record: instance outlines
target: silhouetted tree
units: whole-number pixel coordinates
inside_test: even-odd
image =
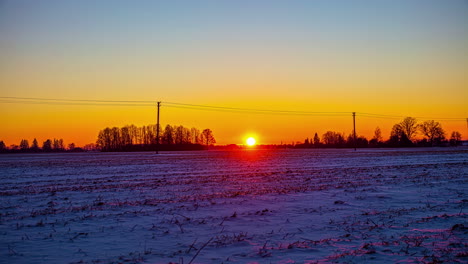
[[[30,149],[33,151],[38,151],[39,149],[39,147],[38,142],[36,138],[35,137],[33,141]]]
[[[406,134],[403,130],[401,124],[401,123],[394,125],[391,131],[391,135],[388,144],[393,147],[409,147],[413,145],[411,140],[409,140]]]
[[[417,121],[415,118],[411,117],[406,117],[401,123],[400,121],[400,126],[401,130],[406,136],[411,142],[413,138],[413,137],[417,132],[418,128]]]
[[[191,133],[191,143],[196,144],[200,144],[201,142],[200,138],[201,134],[199,129],[193,127],[193,129],[192,127],[190,131]]]
[[[175,126],[174,129],[174,138],[175,144],[182,144],[183,140],[183,130],[182,132],[183,127],[181,126]]]
[[[335,147],[340,147],[344,146],[345,142],[345,140],[343,134],[332,131],[327,131],[324,135],[323,133],[322,139],[325,145]]]
[[[395,124],[392,128],[391,133],[391,137],[397,137],[399,138],[403,132],[400,124]]]
[[[4,141],[0,141],[0,152],[4,152],[8,149],[7,148],[5,144]]]
[[[179,126],[175,126],[174,129],[175,130],[174,133],[175,144],[186,144],[190,143],[190,137],[191,139],[190,130],[181,125]]]
[[[122,146],[121,141],[120,133],[120,129],[118,127],[114,127],[110,129],[111,141],[111,149],[116,150],[120,150]]]
[[[381,145],[382,140],[382,136],[381,131],[379,127],[376,127],[373,138],[369,141],[369,145],[375,147]]]
[[[132,124],[133,125],[128,126],[128,132],[130,135],[131,139],[131,143],[132,145],[134,144],[138,144],[138,130],[136,126]]]
[[[150,125],[139,127],[132,125],[128,125],[121,128],[115,127],[102,129],[98,134],[96,145],[101,151],[140,150],[153,150],[156,143],[156,125]],[[198,144],[201,142],[199,130],[195,128],[189,129],[182,126],[175,126],[167,125],[164,131],[160,130],[160,143],[163,145],[171,145],[175,144],[179,145]],[[168,147],[165,149],[201,149],[201,146],[175,146],[173,147]],[[194,135],[192,137],[192,130]]]
[[[324,144],[329,145],[335,144],[335,132],[329,131],[328,131],[322,135],[322,139],[324,143]]]
[[[92,144],[87,144],[82,148],[86,151],[94,151],[99,150],[99,146],[95,145],[97,144],[90,143]]]
[[[98,137],[96,143],[97,147],[103,151],[107,151],[111,150],[112,146],[111,145],[112,140],[111,135],[112,137],[111,130],[109,127],[106,127],[106,128],[100,131],[99,132]]]
[[[20,149],[18,145],[14,144],[13,144],[9,146],[9,149],[14,151],[18,151]]]
[[[436,121],[432,120],[428,120],[430,121],[426,121],[419,125],[419,128],[422,134],[427,137],[427,139],[432,147],[433,145],[434,147],[434,143],[438,143],[438,144],[443,140],[445,139],[445,133],[440,123]]]
[[[320,144],[320,139],[317,133],[316,132],[313,139],[313,143],[315,147],[318,147],[321,143]]]
[[[369,141],[363,136],[356,136],[356,141],[354,144],[354,134],[352,133],[348,135],[347,142],[347,146],[350,147],[354,147],[364,148],[368,147],[369,143]]]
[[[133,140],[132,139],[133,144],[143,144],[143,136],[142,132],[140,128],[133,125],[132,124],[131,128]]]
[[[183,141],[184,143],[182,144],[191,144],[191,130],[187,128],[183,127]]]
[[[381,129],[378,127],[377,126],[374,132],[374,135],[373,140],[374,138],[377,143],[378,143],[382,141],[382,136]]]
[[[461,144],[461,141],[462,137],[461,133],[457,131],[453,131],[451,134],[450,143],[453,146],[457,146]]]
[[[53,150],[59,151],[63,151],[64,150],[64,146],[63,139],[55,139],[55,137],[52,144]]]
[[[122,145],[125,146],[132,145],[132,137],[130,132],[130,128],[129,126],[125,126],[120,129],[121,141]]]
[[[204,129],[202,133],[202,142],[206,145],[208,146],[213,144],[217,142],[216,141],[212,132],[210,129]]]
[[[43,142],[42,150],[48,152],[52,150],[52,141],[49,139],[47,139],[47,140]]]
[[[174,130],[172,126],[168,124],[169,125],[166,125],[165,129],[162,136],[162,144],[166,144],[171,145],[169,144],[174,144]]]
[[[147,130],[148,144],[155,144],[156,142],[156,125],[148,125],[147,127],[146,125]]]
[[[29,150],[29,144],[28,140],[24,139],[22,139],[20,143],[20,149],[24,151]]]
[[[70,143],[68,146],[68,150],[71,151],[73,151],[75,148],[75,144],[74,143]]]

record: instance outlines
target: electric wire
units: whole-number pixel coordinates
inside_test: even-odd
[[[52,102],[32,101],[16,101],[0,100],[0,103],[12,103],[10,104],[21,103],[39,105],[55,105],[76,106],[127,106],[148,107],[154,107],[154,104],[141,104],[121,103],[108,103],[104,104],[100,103],[96,103],[88,102],[90,103],[82,102],[84,103],[74,102]]]
[[[228,109],[216,109],[216,110],[208,108],[201,108],[185,106],[166,105],[162,105],[169,108],[187,109],[192,110],[210,111],[221,112],[237,113],[246,114],[244,113],[252,114],[275,115],[301,116],[349,116],[349,112],[343,113],[338,113],[318,112],[288,112],[280,111],[276,112],[264,111],[257,110],[259,111],[251,110],[251,111]]]
[[[120,106],[143,107],[156,107],[158,101],[154,100],[104,100],[82,99],[67,99],[49,98],[27,97],[4,96],[0,96],[0,103],[19,104],[55,105],[78,106]],[[342,112],[337,111],[333,112],[304,111],[290,110],[283,110],[261,109],[206,105],[198,104],[192,104],[162,101],[162,106],[170,108],[219,112],[224,112],[250,114],[282,115],[297,116],[321,116],[323,117],[348,116],[354,112]],[[378,114],[363,112],[355,112],[358,117],[381,119],[399,119],[404,118],[407,116],[399,115]],[[440,117],[441,118],[427,117],[415,117],[413,118],[420,119],[446,121],[452,121],[456,122],[461,121],[466,121],[466,118]]]
[[[382,119],[399,119],[407,117],[408,116],[394,115],[375,114],[369,113],[357,112],[357,115],[358,113],[360,117],[377,118]],[[438,118],[434,117],[413,116],[412,115],[413,118],[418,119],[428,119],[448,121],[466,121],[466,118],[454,118],[442,117]]]
[[[242,111],[266,112],[277,113],[290,113],[311,114],[348,114],[351,112],[320,112],[302,111],[280,110],[268,110],[262,109],[240,108],[232,107],[210,106],[206,105],[190,104],[177,103],[169,102],[165,102],[163,101],[164,104],[169,105],[181,106],[196,107],[204,108],[219,109],[235,110]]]
[[[120,101],[118,100],[102,100],[82,99],[67,99],[47,98],[43,98],[23,97],[0,97],[0,98],[4,99],[23,100],[27,100],[46,101],[50,101],[79,102],[88,102],[107,103],[105,102],[112,103],[157,103],[153,100],[154,101],[149,101],[129,100]]]

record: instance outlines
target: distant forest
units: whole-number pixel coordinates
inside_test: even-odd
[[[108,127],[99,131],[96,143],[86,145],[82,148],[76,147],[74,143],[65,146],[63,139],[48,139],[40,145],[36,138],[34,138],[31,145],[27,139],[22,139],[19,145],[12,145],[7,147],[3,141],[0,141],[0,153],[28,153],[51,152],[71,152],[94,151],[154,151],[159,150],[163,151],[174,150],[201,150],[206,149],[216,143],[212,130],[207,128],[202,131],[196,128],[187,128],[181,125],[177,126],[167,125],[163,130],[160,126],[159,137],[159,145],[156,141],[156,125],[151,125],[138,127],[134,125],[129,125],[122,127]]]
[[[0,153],[59,152],[100,151],[129,151],[182,150],[201,150],[206,149],[216,143],[213,132],[208,128],[201,131],[196,128],[187,128],[181,125],[177,126],[168,125],[163,129],[159,127],[159,144],[157,144],[156,125],[151,125],[138,127],[134,125],[128,125],[123,127],[108,127],[99,131],[97,140],[95,144],[89,144],[81,148],[77,147],[72,143],[65,146],[63,139],[47,139],[40,147],[38,142],[35,138],[30,145],[28,140],[22,139],[19,145],[6,146],[4,142],[0,141]],[[316,132],[312,138],[307,138],[303,141],[280,146],[284,148],[348,148],[389,147],[393,148],[406,147],[457,146],[461,144],[462,135],[457,131],[453,131],[449,138],[439,122],[432,120],[419,123],[412,117],[407,117],[393,126],[389,138],[384,141],[380,128],[376,127],[373,138],[369,140],[365,137],[357,135],[355,140],[353,133],[347,136],[343,133],[328,131],[320,137]],[[234,144],[225,147],[233,149]]]
[[[381,131],[379,127],[375,129],[373,138],[369,140],[365,137],[356,135],[356,139],[354,139],[354,135],[350,134],[346,137],[344,133],[339,133],[332,131],[328,131],[322,135],[321,140],[316,132],[312,139],[306,138],[303,143],[297,144],[294,147],[303,148],[317,147],[334,148],[349,148],[356,147],[360,148],[375,147],[388,147],[392,148],[405,147],[422,147],[445,146],[456,146],[461,145],[462,135],[457,131],[453,131],[448,140],[446,133],[439,122],[432,120],[418,123],[416,119],[412,117],[407,117],[393,126],[388,140],[383,139]],[[416,139],[416,135],[421,135],[423,138]]]
[[[156,150],[201,150],[216,143],[212,130],[207,128],[202,131],[196,128],[187,128],[181,125],[177,126],[166,125],[164,129],[159,128],[159,145],[157,141],[157,132],[156,125],[151,125],[139,127],[133,125],[129,125],[120,128],[116,127],[103,129],[99,132],[96,144],[99,149],[103,151],[133,151]]]

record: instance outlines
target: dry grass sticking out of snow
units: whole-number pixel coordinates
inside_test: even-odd
[[[272,150],[185,152],[156,154],[152,153],[109,153],[10,155],[0,155],[0,262],[11,263],[313,263],[411,262],[415,263],[468,262],[467,184],[468,178],[468,151],[464,149],[438,149],[434,150],[363,150],[356,152],[345,150]]]

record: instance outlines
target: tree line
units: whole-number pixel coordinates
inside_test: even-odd
[[[346,137],[344,133],[329,131],[323,134],[321,140],[316,132],[312,139],[306,138],[303,144],[295,144],[298,148],[321,147],[331,147],[335,148],[354,147],[364,148],[367,147],[420,147],[443,146],[456,146],[461,145],[462,136],[460,132],[454,131],[450,134],[450,138],[447,138],[447,134],[439,122],[432,120],[425,121],[418,123],[417,119],[412,117],[406,117],[400,122],[393,125],[390,136],[387,140],[383,140],[381,129],[378,127],[375,129],[373,138],[369,140],[366,137],[357,135],[355,140],[353,132]]]
[[[44,141],[40,145],[36,138],[34,138],[31,143],[31,145],[27,139],[22,139],[19,145],[14,144],[8,147],[5,145],[4,141],[0,141],[0,153],[10,152],[11,153],[29,153],[52,152],[76,152],[96,150],[95,144],[89,144],[82,147],[76,147],[74,143],[70,143],[66,147],[63,139],[48,139]]]
[[[145,126],[138,127],[134,125],[129,125],[122,127],[108,127],[99,131],[96,144],[88,144],[81,148],[72,143],[65,146],[63,139],[48,139],[40,144],[35,137],[31,143],[26,139],[22,139],[18,146],[14,144],[8,147],[4,142],[0,140],[0,153],[10,152],[63,152],[94,151],[98,150],[105,151],[129,151],[160,150],[195,150],[204,149],[216,143],[213,132],[208,128],[201,131],[196,128],[187,128],[181,125],[166,125],[164,129],[159,126],[159,145],[156,141],[156,125],[152,124]],[[360,148],[371,147],[420,147],[443,146],[456,146],[461,145],[462,136],[460,132],[454,130],[449,137],[439,122],[432,120],[424,121],[419,123],[414,117],[407,117],[393,125],[389,138],[384,141],[380,127],[376,128],[373,136],[370,140],[363,136],[357,135],[355,140],[352,133],[347,136],[343,133],[328,131],[320,137],[316,132],[312,138],[305,139],[303,143],[283,146],[301,148],[337,148],[356,147]]]
[[[159,142],[157,142],[157,128],[155,124],[138,127],[134,125],[129,125],[122,127],[108,127],[99,131],[96,143],[97,147],[103,151],[131,151],[154,150],[193,150],[204,149],[208,146],[215,144],[216,142],[213,132],[208,128],[201,131],[196,128],[187,128],[181,125],[174,126],[167,124],[164,130],[159,126]]]
[[[156,125],[152,124],[150,125],[138,127],[134,125],[129,125],[122,127],[107,127],[99,131],[96,144],[88,144],[81,148],[76,147],[74,143],[70,143],[66,147],[63,139],[47,139],[40,145],[35,137],[30,145],[28,139],[22,139],[18,145],[14,144],[7,147],[4,141],[0,141],[0,153],[27,153],[31,152],[35,153],[44,152],[69,152],[92,151],[135,151],[158,150],[198,150],[205,149],[217,142],[211,129],[205,129],[201,131],[196,128],[187,128],[181,125],[176,126],[168,125],[163,129],[160,126],[159,139],[159,145],[156,141]]]

